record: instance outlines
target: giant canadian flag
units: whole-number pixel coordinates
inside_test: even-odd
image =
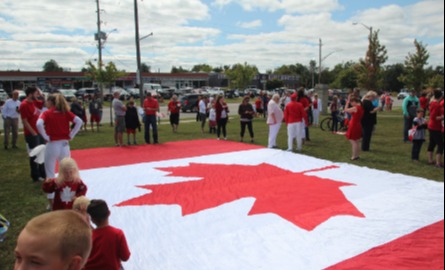
[[[444,184],[413,177],[345,164],[339,164],[302,155],[232,142],[202,140],[185,142],[167,143],[162,145],[73,151],[72,155],[78,161],[82,178],[89,188],[88,197],[92,199],[105,199],[111,207],[111,224],[125,232],[132,255],[124,265],[127,270],[220,270],[343,269],[444,269]]]

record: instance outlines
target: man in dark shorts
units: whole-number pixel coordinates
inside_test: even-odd
[[[101,120],[102,105],[100,101],[97,96],[98,95],[95,95],[89,105],[90,118],[91,128],[94,133],[94,123],[96,123],[97,127],[97,131],[99,131],[99,128]]]

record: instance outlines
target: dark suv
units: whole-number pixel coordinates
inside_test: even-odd
[[[190,94],[181,97],[180,100],[182,112],[184,112],[184,113],[188,111],[192,112],[196,112],[198,111],[199,103],[199,97],[202,95],[194,94]]]

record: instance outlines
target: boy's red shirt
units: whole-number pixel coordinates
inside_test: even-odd
[[[106,227],[93,230],[93,247],[91,253],[84,270],[121,270],[121,261],[127,261],[130,257],[131,254],[129,249],[127,243],[125,236],[122,230],[115,228],[111,226],[106,226]]]

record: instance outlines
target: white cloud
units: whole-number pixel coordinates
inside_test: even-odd
[[[338,0],[301,0],[297,1],[293,0],[216,0],[213,4],[219,7],[223,7],[233,3],[240,5],[244,10],[248,11],[252,11],[256,9],[271,11],[283,10],[288,13],[297,13],[302,14],[324,12],[329,12],[337,10],[342,8]]]
[[[247,22],[239,22],[236,24],[242,28],[248,29],[257,28],[262,26],[262,21],[260,20],[253,20],[255,21]]]

